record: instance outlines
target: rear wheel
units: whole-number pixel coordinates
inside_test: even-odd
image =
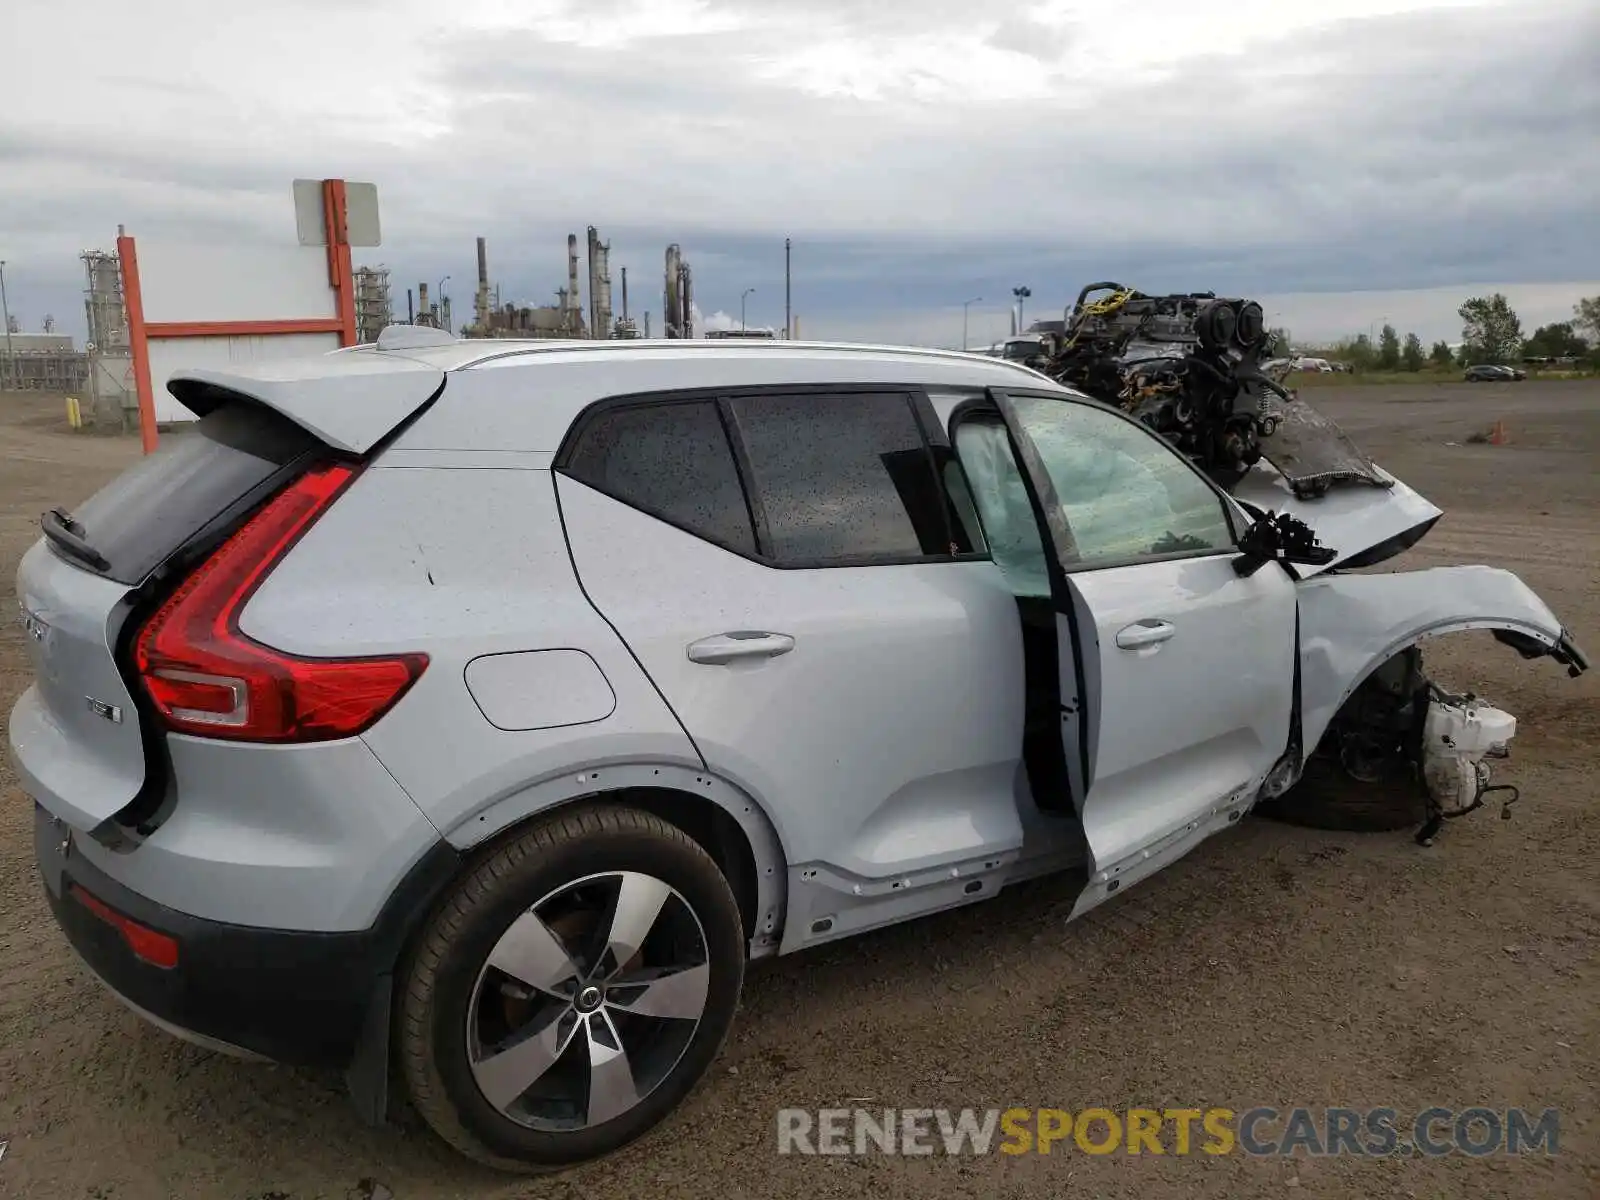
[[[525,830],[489,855],[453,889],[429,923],[408,963],[398,1022],[399,1052],[412,1103],[433,1129],[460,1151],[485,1164],[518,1172],[555,1169],[607,1154],[652,1129],[688,1094],[719,1051],[737,1007],[746,953],[738,905],[723,875],[702,848],[676,827],[640,810],[609,804],[551,817]]]

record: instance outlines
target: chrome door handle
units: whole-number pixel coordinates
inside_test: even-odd
[[[691,662],[714,665],[749,658],[770,658],[790,652],[795,646],[794,638],[786,634],[757,631],[732,631],[706,637],[690,643],[687,648],[687,657]]]
[[[1167,641],[1175,635],[1176,629],[1174,625],[1167,621],[1156,619],[1144,619],[1121,629],[1116,635],[1115,642],[1120,649],[1137,649],[1151,646]]]

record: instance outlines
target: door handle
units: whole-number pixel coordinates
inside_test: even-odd
[[[789,652],[794,648],[795,639],[787,634],[757,631],[732,631],[699,639],[687,645],[687,656],[691,662],[713,665],[723,664],[741,659],[775,657]]]
[[[1169,622],[1157,619],[1143,619],[1120,630],[1115,637],[1115,643],[1121,649],[1137,649],[1156,645],[1172,638],[1176,632],[1175,626]]]

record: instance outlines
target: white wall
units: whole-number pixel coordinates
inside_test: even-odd
[[[329,333],[258,336],[157,339],[149,341],[149,354],[156,419],[160,424],[194,419],[194,414],[179,403],[166,388],[173,371],[183,368],[224,369],[247,362],[281,359],[327,352],[338,348],[337,334]]]

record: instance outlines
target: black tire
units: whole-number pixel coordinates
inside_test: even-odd
[[[486,855],[444,897],[403,966],[396,1026],[399,1058],[412,1105],[439,1136],[469,1158],[501,1170],[523,1173],[557,1170],[609,1154],[653,1129],[687,1096],[718,1054],[736,1014],[747,949],[739,909],[728,883],[710,856],[684,832],[655,816],[617,803],[558,813],[527,827]],[[705,1007],[690,1041],[662,1081],[634,1107],[603,1123],[563,1132],[530,1128],[505,1115],[482,1094],[472,1072],[467,1043],[468,1012],[480,972],[502,934],[535,902],[574,881],[612,871],[644,872],[669,885],[689,905],[703,932],[708,970]]]
[[[1428,819],[1428,801],[1419,782],[1402,776],[1364,783],[1349,776],[1338,765],[1318,757],[1309,761],[1300,780],[1281,797],[1258,805],[1256,811],[1264,817],[1295,826],[1330,831],[1359,832],[1384,832],[1420,828]]]

